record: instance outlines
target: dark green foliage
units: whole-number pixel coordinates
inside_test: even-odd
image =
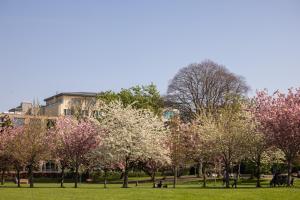
[[[0,116],[0,128],[3,127],[3,128],[6,127],[12,127],[13,125],[12,121],[11,120],[8,115],[3,115],[5,116]]]
[[[116,93],[117,92],[109,91],[103,92],[98,95],[98,99],[102,100],[106,103],[111,103],[109,102],[120,100],[123,104],[125,106],[131,105],[135,108],[140,109],[148,109],[154,112],[155,114],[160,115],[162,114],[163,102],[163,100],[157,88],[154,84],[149,84],[151,85],[139,86],[135,86],[128,89],[124,89],[122,88],[120,92]]]

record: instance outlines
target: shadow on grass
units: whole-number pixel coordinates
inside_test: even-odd
[[[117,187],[109,187],[109,184],[106,189],[103,186],[99,185],[99,187],[93,186],[95,187],[85,187],[87,186],[81,187],[79,186],[78,188],[70,187],[66,187],[62,188],[58,186],[57,187],[53,186],[35,186],[34,188],[26,187],[19,187],[19,188],[15,186],[0,186],[0,190],[3,189],[13,189],[11,188],[18,189],[46,189],[58,189],[65,190],[63,189],[69,190],[67,189],[86,190],[107,190],[122,189],[126,190],[137,189],[161,191],[174,190],[186,190],[184,189],[193,190],[232,190],[230,191],[239,190],[261,190],[270,189],[274,190],[279,189],[300,189],[300,186],[286,187],[283,186],[279,187],[261,187],[259,188],[255,187],[239,186],[236,188],[215,187],[214,186],[206,187],[205,188],[200,186],[199,187],[195,186],[179,186],[175,188],[171,187],[165,188],[155,188],[142,186],[138,187],[131,187],[127,188]]]

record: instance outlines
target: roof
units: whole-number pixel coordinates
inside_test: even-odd
[[[22,111],[22,110],[21,106],[16,107],[11,109],[9,109],[9,113],[10,112]]]
[[[52,96],[45,99],[43,100],[46,101],[47,101],[53,98],[61,96],[73,96],[88,97],[96,97],[98,93],[90,92],[63,92]]]

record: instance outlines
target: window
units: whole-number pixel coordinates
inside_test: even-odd
[[[47,171],[50,172],[54,172],[58,171],[57,165],[52,161],[50,160],[43,163],[42,171],[47,172]]]
[[[72,113],[70,109],[64,109],[64,114],[65,116],[72,115]]]
[[[88,110],[82,110],[81,113],[83,116],[88,116]]]
[[[82,100],[79,98],[72,98],[71,101],[71,103],[77,105],[81,105],[82,104]]]
[[[15,125],[16,126],[21,126],[25,124],[25,119],[23,118],[14,118],[13,122]]]
[[[165,111],[163,115],[165,119],[169,120],[174,116],[174,112],[172,111],[166,111],[166,113]]]
[[[101,112],[96,110],[94,111],[93,112],[93,117],[97,118],[101,117]]]

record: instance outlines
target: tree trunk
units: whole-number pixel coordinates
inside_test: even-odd
[[[74,187],[77,188],[78,186],[78,171],[79,169],[78,168],[80,167],[76,166],[75,169],[75,183]]]
[[[238,164],[238,169],[237,180],[241,179],[240,178],[241,172],[240,174],[241,170],[241,163]]]
[[[230,186],[229,177],[230,165],[231,164],[227,163],[225,165],[225,180],[226,188],[229,188]]]
[[[260,157],[259,155],[257,162],[257,166],[256,175],[257,179],[256,183],[256,187],[259,187],[257,188],[261,187],[260,181],[261,173],[261,166]]]
[[[288,175],[287,186],[290,187],[291,185],[291,178],[292,166],[291,159],[288,159]]]
[[[28,166],[28,174],[29,178],[30,188],[33,188],[34,187],[33,176],[33,165],[32,164]]]
[[[124,177],[123,182],[123,186],[121,187],[125,188],[128,188],[128,169],[129,171],[128,166],[128,159],[126,159],[125,166]]]
[[[128,188],[128,169],[126,165],[124,173],[123,187],[124,188]]]
[[[200,177],[202,173],[201,168],[201,162],[197,162],[196,167],[196,173],[195,174],[197,178],[201,178]]]
[[[201,160],[199,163],[198,176],[199,177],[201,177],[203,174],[203,163]]]
[[[107,188],[107,170],[104,170],[104,188]]]
[[[1,185],[4,185],[5,179],[4,180],[5,170],[2,170],[1,177]]]
[[[155,180],[156,182],[155,177],[155,172],[153,172],[151,176],[151,180],[153,184],[153,188],[155,188]]]
[[[20,187],[20,170],[18,169],[16,170],[17,176],[17,187]]]
[[[204,165],[202,168],[203,184],[204,189],[206,186],[206,169]]]
[[[173,188],[176,188],[177,178],[178,169],[177,164],[174,168],[174,175],[173,184]]]
[[[198,162],[196,166],[196,174],[197,178],[200,178],[200,162]]]
[[[61,170],[62,170],[61,173],[61,183],[60,181],[61,185],[60,187],[63,188],[64,186],[64,173],[65,167],[62,167]]]

